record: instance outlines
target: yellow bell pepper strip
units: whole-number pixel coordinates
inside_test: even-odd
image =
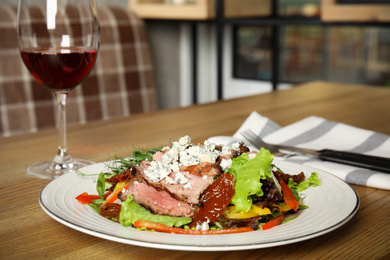
[[[285,212],[291,210],[291,207],[287,205],[279,205],[273,204],[273,206],[277,206],[278,207],[280,212]]]
[[[281,215],[280,215],[277,217],[262,225],[262,230],[267,230],[281,224],[283,222],[284,216],[284,212],[282,212]]]
[[[272,214],[272,213],[269,208],[265,207],[263,208],[259,206],[253,205],[252,205],[251,209],[247,212],[245,213],[239,212],[235,212],[237,207],[233,206],[228,207],[226,211],[224,212],[224,216],[228,219],[242,219],[253,218],[259,216]],[[291,207],[287,205],[281,205],[273,204],[273,207],[278,207],[281,212],[284,211],[288,211],[292,208]]]
[[[231,206],[226,209],[228,210],[224,212],[224,216],[229,219],[244,219],[256,217],[260,215],[266,215],[271,214],[271,211],[267,208],[262,208],[258,206],[252,205],[252,207],[249,211],[245,213],[239,212],[234,212],[236,211],[236,207],[235,206]]]
[[[243,227],[231,229],[209,230],[200,230],[186,229],[174,227],[167,226],[162,224],[153,222],[145,221],[139,220],[141,221],[135,221],[133,224],[134,227],[139,228],[145,228],[148,230],[153,230],[161,232],[170,233],[180,234],[195,235],[212,235],[227,234],[254,231],[254,229],[250,227]]]
[[[262,207],[264,208],[254,205],[252,205],[251,211],[257,214],[258,215],[266,215],[271,214],[271,212],[269,208],[265,207]]]
[[[292,192],[286,183],[282,180],[279,181],[279,182],[282,189],[283,197],[284,195],[284,200],[286,204],[287,205],[296,212],[298,210],[299,202],[298,200],[297,202]]]

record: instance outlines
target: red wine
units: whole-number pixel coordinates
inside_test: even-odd
[[[90,72],[95,62],[97,55],[97,51],[88,49],[76,48],[63,48],[59,49],[29,49],[21,50],[22,59],[28,69],[36,80],[44,84],[52,90],[70,90],[77,86]]]

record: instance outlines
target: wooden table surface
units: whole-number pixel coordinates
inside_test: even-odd
[[[305,241],[277,247],[254,250],[219,252],[195,252],[145,248],[118,243],[91,236],[64,226],[47,215],[39,206],[38,197],[41,191],[50,181],[29,177],[25,170],[30,164],[42,160],[50,160],[54,156],[58,142],[57,131],[53,129],[36,133],[5,138],[0,139],[0,198],[2,208],[0,212],[0,259],[51,259],[56,258],[79,259],[182,259],[256,259],[260,258],[275,259],[282,258],[295,259],[299,258],[308,259],[367,259],[390,258],[390,191],[376,189],[353,185],[361,200],[360,209],[350,221],[341,227],[322,236]],[[250,97],[132,116],[126,118],[68,127],[68,148],[73,157],[88,159],[97,162],[105,161],[113,155],[128,156],[135,147],[158,147],[162,145],[169,145],[171,140],[189,134],[196,143],[217,135],[232,135],[249,115],[252,111],[256,111],[283,126],[312,115],[318,116],[390,135],[390,89],[318,82],[304,84],[290,89]]]

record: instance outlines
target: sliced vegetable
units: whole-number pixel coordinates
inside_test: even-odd
[[[300,202],[296,200],[294,195],[293,193],[286,183],[282,180],[280,180],[280,185],[281,185],[284,198],[284,200],[286,204],[287,205],[296,212],[298,209],[299,203]]]
[[[263,230],[267,230],[272,228],[276,226],[281,224],[283,222],[284,216],[284,212],[282,212],[282,214],[266,223],[261,226]]]
[[[251,209],[251,211],[252,211],[258,215],[266,215],[271,214],[271,212],[269,208],[265,207],[262,207],[264,208],[254,205],[253,205]]]
[[[100,195],[91,195],[86,192],[83,192],[83,193],[77,196],[76,198],[80,203],[85,204],[89,204],[93,203],[93,200],[99,199],[101,198]],[[104,196],[105,200],[111,193],[111,192],[107,192]]]
[[[291,210],[291,207],[287,205],[279,205],[273,204],[273,206],[277,206],[279,209],[279,211],[284,212]]]
[[[272,213],[269,208],[265,207],[264,208],[254,205],[252,205],[252,207],[249,211],[245,213],[237,212],[235,206],[232,206],[228,207],[223,216],[229,219],[244,219],[251,218],[259,216],[268,215]],[[287,211],[291,210],[291,207],[287,205],[280,205],[275,204],[271,205],[274,207],[278,207],[281,212],[283,211]]]
[[[100,196],[98,195],[91,195],[86,192],[83,192],[83,193],[77,196],[76,198],[80,203],[85,204],[93,203],[93,200],[98,199],[100,199]]]
[[[266,207],[262,208],[258,206],[252,205],[252,207],[249,211],[244,213],[238,212],[237,213],[236,208],[237,207],[233,206],[228,207],[224,214],[225,217],[229,219],[243,219],[256,217],[260,215],[266,215],[271,214],[271,212],[268,207],[267,209]]]
[[[119,184],[118,182],[114,190],[111,195],[107,197],[105,202],[102,205],[102,206],[106,204],[107,203],[113,203],[118,197],[118,195],[123,189],[127,190],[130,184],[129,182],[120,182]]]
[[[239,233],[243,232],[254,231],[251,227],[243,227],[232,229],[209,230],[206,231],[202,230],[185,229],[181,228],[166,226],[162,224],[147,221],[143,221],[141,220],[139,221],[135,221],[133,225],[138,228],[145,228],[149,230],[153,230],[161,232],[180,234],[197,235],[215,235],[224,234]]]

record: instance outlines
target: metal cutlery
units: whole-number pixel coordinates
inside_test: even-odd
[[[269,144],[264,141],[252,131],[248,129],[241,132],[242,136],[243,136],[254,146],[259,149],[262,147],[271,151],[271,153],[276,153],[282,151],[288,151],[297,154],[313,156],[322,160],[355,166],[369,169],[374,170],[390,173],[390,158],[380,157],[347,152],[328,149],[317,150],[295,147],[283,145]]]

